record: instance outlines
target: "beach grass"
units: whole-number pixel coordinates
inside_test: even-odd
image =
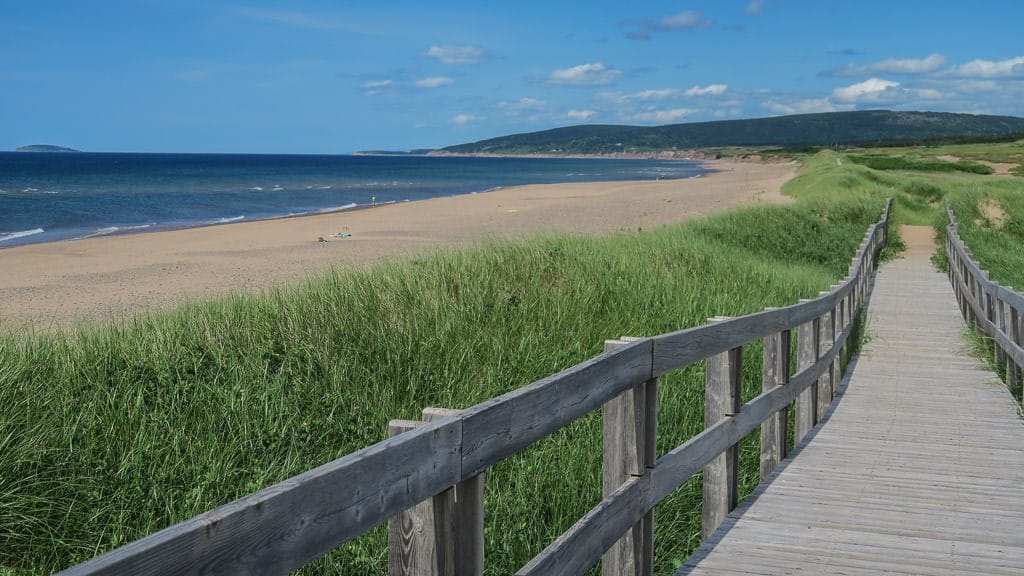
[[[1024,292],[1024,181],[1016,178],[1006,178],[996,182],[987,183],[983,186],[960,186],[950,191],[946,198],[957,217],[960,236],[982,268],[988,271],[991,279],[1020,292]],[[936,220],[936,229],[944,242],[946,221],[944,213],[942,218]]]
[[[715,315],[740,315],[812,297],[843,276],[865,231],[880,215],[883,193],[873,188],[870,193],[810,199],[788,206],[758,206],[655,230],[599,236],[547,236],[379,265],[371,270],[333,272],[292,287],[200,303],[120,324],[45,334],[0,335],[0,542],[0,567],[35,574],[59,570],[385,438],[388,419],[417,419],[424,406],[465,408],[600,354],[604,339],[658,334],[700,324]],[[596,412],[491,469],[487,476],[486,508],[487,574],[511,574],[600,500],[600,416]],[[703,367],[699,364],[665,376],[660,390],[659,455],[703,430]],[[657,508],[656,556],[660,572],[689,556],[699,541],[700,484],[694,479]],[[386,574],[385,531],[380,527],[305,568],[307,574]],[[757,434],[742,443],[742,490],[748,493],[758,482]],[[760,392],[760,361],[745,363],[744,400]],[[759,360],[759,343],[744,352]]]
[[[894,156],[886,154],[866,154],[860,155],[848,154],[847,158],[854,162],[868,167],[874,170],[899,170],[933,172],[953,172],[957,171],[985,175],[994,173],[994,169],[986,165],[968,160],[960,160],[952,162],[939,159],[917,159],[906,156]]]

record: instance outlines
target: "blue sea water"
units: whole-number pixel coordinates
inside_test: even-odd
[[[54,153],[0,152],[0,248],[23,244],[326,212],[363,206],[472,193],[521,184],[689,178],[705,173],[700,163],[674,160],[432,157],[415,156]]]

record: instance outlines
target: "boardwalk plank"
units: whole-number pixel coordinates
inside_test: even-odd
[[[870,304],[867,343],[852,376],[827,418],[804,446],[733,512],[723,525],[676,574],[680,575],[803,574],[919,574],[939,576],[957,574],[1024,574],[1024,429],[1013,399],[998,378],[967,352],[964,324],[945,276],[933,270],[925,257],[908,257],[881,268]]]

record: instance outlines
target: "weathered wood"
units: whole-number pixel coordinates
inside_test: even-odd
[[[658,459],[653,472],[650,497],[651,504],[659,502],[689,479],[693,475],[752,431],[771,415],[795,400],[802,392],[811,387],[821,373],[833,359],[834,349],[813,364],[792,375],[787,385],[777,387],[760,395],[743,405],[738,414],[720,421]],[[839,342],[845,342],[852,330],[848,327],[840,337]]]
[[[1015,362],[1019,364],[1024,363],[1024,350],[1018,344],[1014,343],[1008,335],[994,329],[994,325],[988,324],[983,328],[987,328],[986,333],[993,334],[993,339],[998,347],[1002,350],[1004,354],[1011,358]]]
[[[998,303],[992,294],[986,293],[985,297],[986,307],[986,316],[988,321],[992,326],[993,337],[1002,333],[998,324]],[[993,364],[997,366],[1002,362],[1002,351],[999,345],[993,345]]]
[[[835,367],[831,364],[823,373],[819,380],[816,407],[816,422],[822,419],[832,401],[834,390],[837,385]],[[819,330],[817,358],[819,358],[831,349],[835,324],[834,319],[834,309],[821,317],[818,322]]]
[[[1008,320],[1007,307],[1006,303],[996,297],[995,300],[995,309],[996,323],[999,331],[1004,334],[1011,340],[1008,328]],[[996,354],[997,365],[1004,369],[1007,384],[1012,380],[1012,359],[1009,355],[1005,354],[1000,346],[995,346],[997,351]]]
[[[647,404],[649,397],[647,390],[648,386],[656,386],[656,381],[650,381],[638,385],[614,398],[603,406],[603,497],[609,497],[629,479],[643,475],[648,467],[653,466],[654,458],[649,456],[648,444],[653,436],[648,429],[649,425],[656,426],[656,412],[651,420]],[[606,576],[634,575],[641,576],[652,573],[654,557],[645,555],[645,551],[654,551],[648,540],[653,539],[653,519],[649,522],[643,521],[654,512],[650,513],[629,531],[605,553],[602,559],[602,574]],[[610,351],[623,346],[633,339],[624,339],[605,341],[605,351]]]
[[[705,410],[705,428],[710,428],[722,420],[738,414],[740,410],[742,389],[742,348],[735,348],[726,352],[708,358],[706,366]],[[704,468],[703,483],[702,534],[705,538],[712,534],[738,502],[738,446],[733,444]],[[728,318],[712,318],[711,322],[722,322]]]
[[[852,288],[847,284],[837,292],[816,300],[801,300],[800,304],[770,310],[654,337],[654,376],[661,376],[668,372],[700,361],[786,329],[820,316],[832,308],[841,296]]]
[[[627,480],[615,493],[606,498],[526,565],[515,573],[519,576],[575,575],[583,573],[597,562],[601,555],[635,525],[649,508],[648,492],[650,481],[650,473]]]
[[[872,302],[872,337],[829,420],[808,444],[731,515],[719,539],[704,543],[676,576],[760,574],[908,574],[949,575],[1016,574],[1024,564],[1024,539],[1021,532],[1024,504],[1024,432],[1005,387],[992,385],[993,374],[963,351],[962,328],[950,292],[925,258],[907,258],[883,266]],[[651,497],[659,495],[655,477]]]
[[[467,409],[460,417],[464,437],[462,465],[463,478],[474,475],[563,427],[602,405],[624,391],[638,384],[652,379],[651,365],[652,341],[648,339],[632,343],[577,365],[560,373]]]
[[[1022,341],[1022,315],[1010,304],[1006,304],[1009,308],[1009,322],[1010,338],[1016,346],[1021,347]],[[1022,365],[1013,360],[1012,355],[1008,355],[1010,380],[1008,383],[1012,387],[1022,385]],[[1022,392],[1022,402],[1024,402],[1024,392]]]
[[[835,338],[846,326],[845,307],[845,303],[841,301],[837,306],[832,316],[833,320],[832,327],[832,337]],[[833,384],[832,396],[834,397],[838,392],[839,386],[841,382],[843,373],[842,366],[843,350],[840,349],[833,362],[833,367],[832,371],[833,377],[832,386]]]
[[[999,323],[996,302],[1003,302],[1013,309],[1019,303],[1024,303],[1024,295],[1017,293],[989,280],[987,275],[971,257],[955,230],[955,218],[947,207],[950,224],[946,232],[953,249],[948,254],[951,269],[955,269],[953,284],[956,291],[962,293],[961,311],[965,319],[978,330],[992,338],[997,362],[1003,361],[1020,366],[1024,360],[1024,350]],[[961,265],[954,266],[957,261]]]
[[[458,576],[482,576],[484,568],[484,509],[485,473],[482,472],[455,485],[452,491],[451,514],[451,533],[450,537],[454,544],[452,551],[454,572]],[[441,408],[429,407],[423,409],[423,419],[427,422],[434,422],[447,418],[458,417],[463,411]]]
[[[644,449],[645,475],[649,478],[653,471],[657,458],[657,438],[659,407],[659,380],[655,378],[645,383],[645,436]],[[642,521],[642,531],[643,537],[641,555],[643,560],[640,572],[642,576],[653,576],[655,510],[651,503]]]
[[[356,452],[144,538],[62,572],[66,575],[171,575],[221,573],[240,574],[282,574],[294,570],[459,480],[460,465],[461,427],[458,422],[442,422],[427,425]]]
[[[454,564],[454,531],[451,517],[454,501],[454,490],[450,488],[431,498],[425,500],[399,513],[388,522],[388,576],[452,576],[456,574]],[[391,420],[388,426],[388,436],[394,437],[423,425],[424,422],[405,420]]]
[[[795,442],[800,443],[817,422],[817,408],[819,389],[817,381],[812,385],[803,391],[796,401],[795,410],[794,433]],[[816,362],[817,358],[819,330],[819,321],[817,319],[799,326],[797,336],[797,366],[800,371]]]
[[[762,480],[768,477],[786,456],[788,435],[788,405],[767,418],[761,425],[760,475]],[[787,385],[789,377],[791,332],[787,330],[764,339],[762,379],[762,392],[768,392],[779,386]]]

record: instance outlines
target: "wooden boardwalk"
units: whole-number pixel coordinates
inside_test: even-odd
[[[852,376],[824,422],[785,465],[781,465],[676,574],[847,574],[1024,574],[1024,425],[1004,384],[966,351],[965,326],[946,276],[934,270],[926,254],[914,253],[880,268],[869,308],[868,341]]]

